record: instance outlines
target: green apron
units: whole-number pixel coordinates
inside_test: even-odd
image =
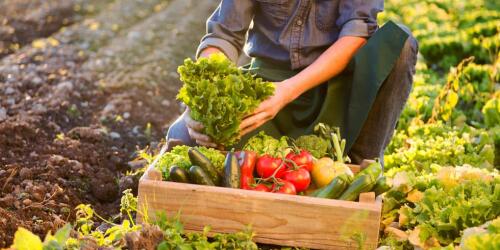
[[[356,140],[366,119],[380,87],[389,74],[397,60],[409,34],[394,23],[390,21],[380,28],[355,55],[343,73],[331,79],[325,84],[321,84],[303,94],[280,111],[274,119],[266,123],[256,130],[242,138],[238,146],[241,147],[250,137],[263,130],[268,134],[277,138],[284,135],[295,138],[301,135],[312,133],[314,126],[320,122],[340,128],[342,137],[347,139],[346,149],[348,152]],[[289,66],[283,66],[254,58],[250,64],[246,66],[247,70],[268,81],[279,82],[289,78],[300,72],[300,70],[290,70]]]

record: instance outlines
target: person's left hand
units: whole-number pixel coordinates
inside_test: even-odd
[[[262,125],[266,122],[274,118],[280,110],[293,100],[293,90],[284,81],[279,83],[275,83],[275,90],[274,95],[270,97],[261,103],[253,113],[248,116],[241,122],[240,127],[240,135],[241,137],[250,132],[254,130]]]

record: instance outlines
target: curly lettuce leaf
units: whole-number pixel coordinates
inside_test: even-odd
[[[257,108],[260,103],[274,93],[274,85],[269,82],[265,82],[260,78],[256,78],[252,75],[239,69],[221,54],[214,54],[207,58],[201,58],[195,62],[190,59],[186,59],[183,65],[178,68],[181,81],[184,83],[177,96],[177,99],[185,103],[191,110],[191,117],[204,125],[203,132],[208,135],[216,142],[225,146],[230,146],[236,144],[239,139],[239,126],[243,118]]]
[[[287,137],[283,136],[279,140],[272,137],[268,135],[263,131],[262,131],[250,138],[247,143],[244,147],[244,150],[252,151],[260,155],[264,155],[266,154],[275,157],[281,157],[286,154],[286,150],[289,146],[287,142]]]

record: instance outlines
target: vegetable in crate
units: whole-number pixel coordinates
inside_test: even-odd
[[[341,200],[354,201],[358,199],[358,198],[361,193],[370,191],[374,186],[376,182],[377,181],[371,177],[373,176],[367,175],[361,175],[360,177],[355,179],[351,184],[347,190],[338,198]]]
[[[257,173],[260,177],[264,178],[268,178],[274,175],[277,178],[281,178],[285,174],[286,168],[286,167],[281,158],[275,158],[268,155],[265,155],[258,158],[256,166]]]
[[[188,151],[188,155],[190,160],[192,164],[200,167],[206,172],[212,181],[218,186],[221,182],[221,178],[220,174],[208,158],[196,149],[191,147]]]
[[[225,162],[224,177],[224,185],[225,187],[234,188],[240,188],[240,175],[241,173],[239,164],[237,158],[233,152],[228,152],[226,158]]]
[[[266,135],[264,131],[262,131],[250,138],[247,143],[244,147],[244,150],[251,151],[257,153],[258,156],[267,155],[274,157],[281,157],[285,155],[287,150],[289,146],[287,142],[287,137],[282,136],[279,140],[272,137],[273,136]]]
[[[171,151],[164,154],[157,163],[156,167],[163,175],[165,180],[169,180],[169,173],[172,166],[177,166],[182,169],[188,171],[193,164],[190,160],[188,154],[189,146],[180,145],[174,147]],[[194,147],[207,158],[213,165],[216,168],[217,172],[222,173],[224,165],[225,156],[220,151],[210,148],[203,147],[199,146],[200,147]]]
[[[288,153],[284,160],[286,170],[283,175],[283,179],[292,182],[296,189],[296,192],[302,192],[307,190],[311,182],[310,172],[313,166],[313,157],[308,151],[304,150],[295,149],[293,152]]]
[[[189,170],[189,174],[190,178],[194,184],[205,185],[211,186],[215,186],[215,184],[212,180],[211,176],[202,168],[198,166],[194,165],[192,166],[191,166]]]
[[[169,180],[176,182],[186,183],[190,183],[190,180],[188,172],[182,168],[179,167],[174,165],[174,166],[171,167],[169,173]]]
[[[271,189],[272,189],[272,192],[277,193],[287,194],[296,195],[297,193],[295,187],[292,182],[285,180],[281,179],[277,179],[277,180],[273,185]]]
[[[178,68],[181,80],[184,84],[180,90],[177,98],[188,106],[191,110],[191,117],[195,120],[201,122],[204,126],[203,132],[212,138],[215,142],[225,146],[229,146],[235,144],[239,138],[239,126],[243,118],[254,110],[262,101],[266,99],[274,93],[274,85],[269,82],[265,82],[260,78],[254,78],[250,73],[241,71],[222,54],[214,54],[207,58],[201,58],[195,62],[190,59],[186,59],[183,65]]]
[[[336,199],[341,196],[343,192],[347,189],[352,181],[352,176],[350,176],[346,174],[341,174],[333,179],[328,185],[322,188],[316,190],[310,194],[308,195],[314,197],[323,198]]]
[[[251,188],[251,190],[263,192],[271,192],[271,188],[264,184],[260,183],[256,185],[254,186],[256,187]]]
[[[353,177],[353,174],[349,167],[344,163],[348,158],[344,157],[345,139],[340,140],[339,138],[340,134],[338,130],[333,130],[329,129],[324,131],[331,132],[330,137],[333,152],[332,155],[334,155],[336,160],[334,160],[328,157],[324,157],[315,162],[313,166],[312,173],[311,171],[313,180],[318,188],[324,187],[330,183],[333,179],[341,174],[347,174]]]
[[[240,165],[240,185],[242,189],[253,189],[252,185],[255,183],[254,176],[253,176],[256,163],[257,157],[256,153],[251,151],[240,151],[235,153],[236,158],[237,157],[239,165]]]
[[[301,150],[298,152],[292,151],[286,155],[286,159],[292,161],[298,167],[305,168],[308,172],[312,172],[314,160],[312,155],[306,150]],[[291,164],[287,164],[287,167],[292,168]]]
[[[376,184],[378,178],[382,172],[382,165],[378,162],[372,163],[366,168],[357,174],[348,188],[340,197],[339,199],[344,200],[353,201],[358,199],[359,195],[364,192],[367,192],[372,190]]]
[[[388,181],[386,176],[382,176],[378,178],[376,183],[372,190],[375,194],[377,196],[390,190],[391,186],[389,182]]]
[[[304,135],[297,138],[294,143],[299,148],[304,149],[311,153],[314,157],[318,159],[326,155],[328,150],[329,142],[326,140],[316,135]]]
[[[283,177],[283,179],[288,181],[292,183],[294,186],[296,190],[296,192],[302,192],[306,190],[309,186],[311,182],[310,173],[305,168],[299,167],[295,167],[293,168],[289,168],[285,173]]]

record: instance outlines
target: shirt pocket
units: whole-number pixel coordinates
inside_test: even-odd
[[[338,0],[316,0],[314,5],[315,13],[315,19],[317,28],[322,31],[330,31],[336,26],[336,22],[338,17]]]
[[[288,4],[289,4],[291,0],[256,0],[260,9],[260,13],[262,16],[270,18],[269,22],[270,21],[273,22],[278,25],[282,25],[286,21],[288,14]]]

